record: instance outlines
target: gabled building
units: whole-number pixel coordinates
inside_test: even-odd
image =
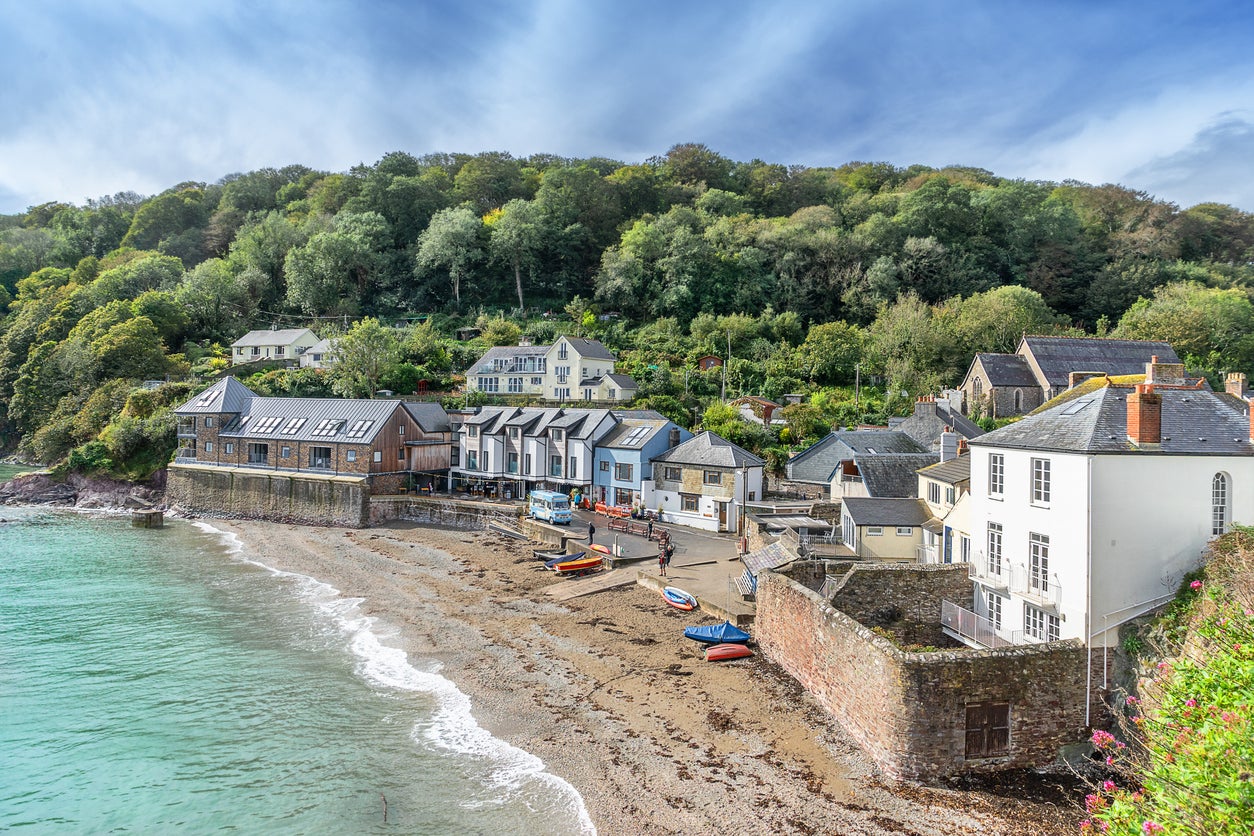
[[[662,454],[652,459],[656,507],[662,521],[718,532],[738,531],[748,503],[756,502],[762,496],[765,461],[740,447],[706,430]]]
[[[336,341],[332,339],[321,339],[313,345],[300,354],[299,363],[301,368],[327,369],[333,363],[332,354]]]
[[[957,438],[969,440],[983,435],[984,431],[977,425],[952,406],[949,401],[930,396],[917,399],[913,414],[893,427],[897,431],[905,433],[930,452],[941,453],[941,439],[947,433],[955,434]]]
[[[524,395],[555,401],[622,402],[632,400],[638,388],[630,376],[615,373],[616,358],[600,342],[590,339],[563,336],[550,346],[523,345],[491,348],[466,371],[467,390],[497,395]]]
[[[842,501],[842,541],[859,558],[878,561],[911,562],[918,560],[918,551],[922,543],[923,527],[932,516],[926,504],[915,498],[892,498],[882,499],[851,497]]]
[[[1102,375],[1112,376],[1139,373],[1152,358],[1164,363],[1181,363],[1174,350],[1167,342],[1072,337],[1024,336],[1014,354],[980,353],[976,355],[962,384],[967,414],[1006,417],[1029,412],[1084,379]]]
[[[917,483],[915,473],[918,469],[937,462],[939,457],[907,434],[898,430],[837,430],[790,459],[786,466],[787,479],[797,483],[822,485],[826,496],[835,501],[845,497],[914,497]]]
[[[406,485],[410,474],[425,474],[428,478],[443,477],[448,468],[451,445],[451,429],[438,404],[407,405],[398,400],[352,400],[348,399],[260,397],[231,377],[226,377],[175,409],[179,445],[175,465],[200,465],[368,477],[375,491],[395,492]]]
[[[970,454],[949,457],[942,453],[942,462],[920,469],[917,473],[919,498],[925,502],[932,516],[924,528],[923,543],[920,550],[920,561],[926,563],[945,563],[970,562],[973,554],[970,520]]]
[[[275,329],[250,331],[231,345],[232,365],[270,360],[297,361],[305,351],[319,342],[318,337],[308,328],[275,330]]]
[[[657,508],[652,459],[692,438],[692,433],[659,415],[654,418],[631,418],[620,420],[619,425],[597,443],[591,493],[592,501],[625,507],[639,506],[652,509]]]
[[[777,416],[778,410],[782,409],[781,405],[763,397],[753,396],[743,396],[730,402],[729,405],[737,409],[741,418],[748,422],[768,427],[785,423],[783,419]]]
[[[1236,523],[1254,523],[1254,446],[1249,407],[1243,399],[1194,387],[1156,383],[1151,365],[1149,382],[1135,387],[1107,385],[970,441],[971,513],[976,613],[987,633],[1011,644],[1077,638],[1096,649],[1117,646],[1119,627],[1172,599],[1184,574],[1199,566],[1206,543]]]

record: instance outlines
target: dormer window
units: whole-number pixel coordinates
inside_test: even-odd
[[[558,355],[558,359],[565,360],[568,358],[568,347],[567,342],[563,341],[559,343]]]

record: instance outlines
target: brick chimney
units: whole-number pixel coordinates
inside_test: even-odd
[[[1161,444],[1161,426],[1162,396],[1156,393],[1152,384],[1140,384],[1127,399],[1127,439],[1138,446]]]
[[[936,416],[937,412],[937,406],[934,396],[920,396],[916,402],[914,414],[921,417],[932,416]]]
[[[1154,355],[1146,366],[1145,383],[1150,384],[1155,384],[1175,386],[1184,386],[1186,383],[1184,363],[1166,363],[1160,362],[1158,356]]]
[[[1246,373],[1236,372],[1230,372],[1225,377],[1225,390],[1227,393],[1243,399],[1247,399],[1249,395],[1248,379]]]

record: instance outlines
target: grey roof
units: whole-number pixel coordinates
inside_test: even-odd
[[[620,389],[638,389],[639,387],[636,381],[628,375],[619,373],[610,373],[604,376],[615,384]]]
[[[324,354],[330,352],[338,340],[330,338],[323,338],[308,348],[306,353],[317,354]]]
[[[855,458],[863,483],[870,497],[916,497],[918,491],[917,470],[935,463],[939,460],[939,456],[931,453],[912,453],[910,454],[890,454],[866,456],[859,456]]]
[[[668,420],[649,420],[625,419],[598,442],[597,446],[604,448],[627,449],[640,449],[647,444],[650,439],[667,428],[670,423]]]
[[[451,426],[448,414],[439,403],[431,402],[404,402],[404,407],[411,417],[425,433],[442,433],[451,431]]]
[[[920,469],[919,474],[931,479],[949,484],[957,484],[970,479],[970,455],[964,455]]]
[[[275,345],[289,345],[305,334],[309,334],[317,339],[308,328],[304,328],[290,329],[274,330],[268,329],[251,331],[232,343],[232,347],[241,347]]]
[[[732,468],[744,466],[756,467],[764,465],[764,460],[711,432],[705,431],[652,459],[653,462],[662,462]]]
[[[976,353],[973,365],[977,362],[981,365],[989,382],[989,387],[1033,387],[1040,388],[1041,384],[1037,379],[1034,371],[1026,358],[1018,354],[988,353]]]
[[[270,440],[277,442],[288,441],[370,443],[403,402],[396,400],[266,397],[254,397],[248,403],[246,411],[232,419],[220,430],[219,435]]]
[[[786,466],[788,478],[795,481],[826,485],[830,483],[834,471],[840,462],[850,460],[861,454],[912,453],[926,453],[927,449],[905,433],[894,430],[843,430],[833,432],[810,447],[790,459]]]
[[[598,359],[612,361],[616,360],[615,356],[598,340],[568,336],[564,338],[580,356],[586,359]]]
[[[177,414],[204,414],[239,413],[245,410],[250,400],[257,397],[255,393],[239,382],[233,377],[227,376],[201,392],[173,411]]]
[[[746,567],[755,577],[764,569],[774,569],[797,559],[796,555],[786,549],[782,543],[775,542],[743,555],[742,560]]]
[[[897,431],[905,433],[923,446],[933,449],[938,449],[942,433],[949,428],[968,440],[984,434],[984,430],[956,411],[942,403],[917,404],[915,413],[894,427]]]
[[[1051,387],[1057,389],[1067,389],[1070,372],[1076,371],[1102,372],[1112,375],[1143,373],[1146,365],[1155,354],[1161,363],[1181,363],[1170,343],[1158,341],[1124,340],[1089,338],[1026,336],[1022,342],[1031,353]]]
[[[1254,444],[1250,440],[1250,421],[1241,399],[1201,389],[1155,389],[1162,397],[1161,420],[1162,444],[1154,448],[1141,448],[1127,440],[1126,408],[1128,396],[1135,390],[1129,387],[1107,386],[1040,413],[1032,415],[971,441],[972,446],[1097,454],[1254,455]]]
[[[847,497],[843,500],[843,513],[847,514],[857,526],[922,526],[932,518],[932,513],[924,501],[914,498],[875,498]]]
[[[504,374],[515,373],[515,365],[518,359],[527,357],[540,358],[544,357],[549,347],[545,346],[497,346],[489,349],[466,371],[466,375],[477,374],[482,368],[484,373]],[[483,369],[484,366],[493,366],[498,358],[506,361],[504,368],[498,371],[494,368]],[[531,374],[540,373],[530,370],[522,373]]]
[[[613,410],[613,414],[617,417],[624,420],[634,418],[648,420],[667,420],[666,417],[656,410],[648,409],[625,409],[623,410]]]

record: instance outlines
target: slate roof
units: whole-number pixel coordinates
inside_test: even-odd
[[[251,331],[232,343],[232,347],[242,347],[276,345],[288,346],[305,334],[312,334],[309,328],[275,330],[267,329]]]
[[[917,453],[927,453],[927,449],[905,433],[894,430],[843,430],[833,432],[810,447],[790,459],[785,466],[790,480],[823,485],[829,484],[833,473],[840,463],[864,454]]]
[[[1144,373],[1146,364],[1156,355],[1161,363],[1181,363],[1170,343],[1159,341],[1124,340],[1090,338],[1028,336],[1023,338],[1022,348],[1029,350],[1047,381],[1048,386],[1057,389],[1067,389],[1069,374],[1074,371],[1104,372],[1113,375]]]
[[[544,358],[549,346],[497,346],[489,349],[466,371],[467,375],[482,373],[489,374],[506,374],[515,372],[515,365],[519,358],[531,357],[538,358]],[[500,371],[495,370],[495,362],[498,358],[507,361]],[[540,374],[540,372],[530,370],[520,373],[527,374]]]
[[[636,381],[628,375],[617,373],[610,373],[604,376],[615,384],[620,390],[633,389],[638,389],[639,387]]]
[[[978,362],[982,367],[991,387],[1041,387],[1034,371],[1025,357],[1018,354],[986,353],[977,353],[973,363]]]
[[[402,402],[395,400],[269,397],[254,397],[248,402],[246,410],[229,421],[219,432],[220,437],[255,438],[260,440],[366,444],[372,442]]]
[[[743,555],[742,560],[746,567],[755,577],[764,569],[774,569],[797,559],[796,555],[785,549],[782,543],[775,542]]]
[[[916,498],[874,498],[846,497],[843,501],[843,513],[847,514],[857,526],[922,526],[933,517],[925,502]]]
[[[652,459],[653,462],[658,462],[732,468],[744,466],[755,467],[765,465],[764,460],[707,430]]]
[[[1162,443],[1156,448],[1139,448],[1127,440],[1126,399],[1135,389],[1111,385],[1043,412],[1031,415],[970,442],[971,446],[1097,454],[1168,455],[1254,455],[1254,444],[1250,440],[1250,423],[1244,402],[1228,394],[1196,389],[1155,389],[1162,398]]]
[[[586,359],[596,359],[612,361],[616,360],[615,356],[601,343],[594,339],[581,338],[568,336],[564,338],[580,356]],[[545,350],[549,349],[546,345]]]
[[[638,450],[642,448],[657,434],[667,428],[670,422],[665,419],[659,421],[655,420],[628,419],[623,421],[598,442],[597,446],[602,448],[631,449]],[[645,431],[637,434],[641,428]]]
[[[431,402],[404,402],[405,409],[422,430],[427,433],[442,433],[451,431],[451,425],[448,414],[439,403]]]
[[[247,409],[248,402],[259,396],[232,377],[228,375],[201,392],[173,411],[177,414],[203,414],[238,413]]]
[[[929,414],[918,405],[914,414],[898,424],[893,428],[909,435],[916,441],[928,448],[938,449],[942,433],[950,428],[964,438],[971,439],[984,434],[984,430],[964,416],[941,403],[935,403],[926,406],[935,406],[935,414]]]
[[[861,456],[855,458],[864,485],[870,497],[878,498],[887,497],[916,497],[918,492],[917,470],[938,462],[939,455],[930,453],[910,453]]]
[[[307,349],[306,353],[315,354],[326,354],[330,352],[337,341],[329,338],[323,338]]]
[[[948,484],[957,484],[970,479],[970,455],[963,455],[953,459],[926,467],[919,470],[919,475]]]

